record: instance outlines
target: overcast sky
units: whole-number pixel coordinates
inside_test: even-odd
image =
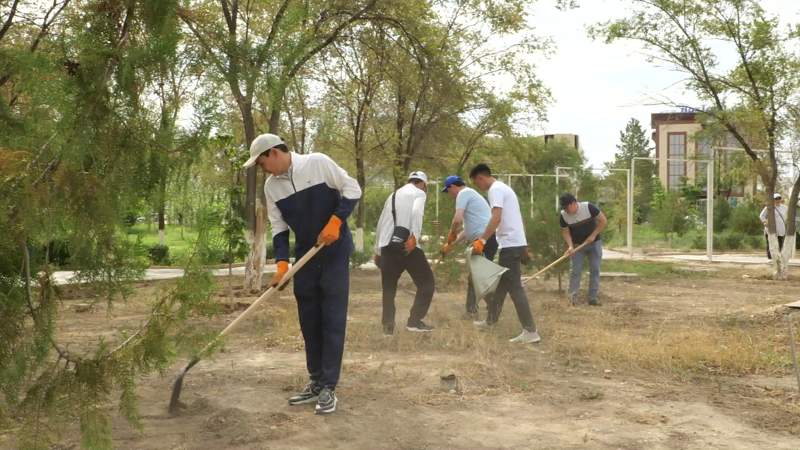
[[[591,39],[587,34],[587,27],[596,23],[626,16],[632,2],[624,0],[581,0],[579,8],[567,11],[557,11],[552,0],[540,0],[531,7],[533,22],[538,34],[551,37],[556,45],[555,54],[537,62],[539,76],[552,92],[554,99],[548,110],[548,122],[537,126],[537,132],[550,133],[574,133],[580,135],[582,146],[590,165],[599,166],[613,158],[619,138],[619,132],[631,117],[637,118],[650,133],[650,113],[671,110],[665,106],[651,106],[657,97],[664,96],[692,105],[698,104],[694,96],[686,92],[680,84],[681,76],[665,67],[657,67],[647,62],[641,48],[632,43],[619,41],[610,45]],[[800,23],[800,0],[763,0],[762,4],[767,11],[779,14],[783,23]]]

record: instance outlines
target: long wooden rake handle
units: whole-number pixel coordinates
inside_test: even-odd
[[[323,245],[318,244],[307,252],[304,256],[299,259],[284,276],[277,286],[271,287],[265,292],[243,312],[227,326],[199,352],[193,357],[174,382],[169,405],[169,411],[173,414],[177,412],[181,404],[179,399],[182,389],[183,381],[185,376],[191,368],[195,366],[206,353],[223,337],[236,327],[239,323],[248,317],[258,306],[262,302],[270,298],[283,289],[298,271],[315,255],[320,251]]]
[[[575,248],[572,254],[565,254],[560,257],[550,264],[537,272],[533,275],[525,278],[522,280],[522,284],[524,285],[531,280],[543,274],[552,268],[565,260],[591,243],[587,241]]]
[[[208,344],[201,351],[198,355],[202,355],[216,343],[219,339],[223,337],[236,327],[239,323],[248,317],[258,306],[261,302],[270,298],[278,292],[284,289],[287,284],[293,277],[318,251],[324,247],[323,245],[316,245],[306,253],[299,260],[295,262],[287,273],[286,273],[277,286],[271,287],[256,300],[243,312],[227,326]]]

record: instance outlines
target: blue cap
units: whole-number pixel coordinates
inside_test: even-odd
[[[451,175],[446,178],[444,183],[444,187],[442,191],[443,192],[447,192],[447,189],[451,186],[456,183],[460,183],[463,184],[463,180],[457,175]]]

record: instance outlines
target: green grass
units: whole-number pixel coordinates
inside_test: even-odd
[[[170,259],[175,263],[182,260],[192,248],[197,238],[198,232],[189,227],[173,226],[167,225],[165,229],[165,243],[169,248]],[[140,239],[143,246],[147,248],[151,247],[159,243],[158,230],[156,225],[149,226],[146,224],[137,224],[127,229],[128,237],[132,240]]]
[[[668,239],[660,232],[656,230],[649,224],[634,224],[634,247],[640,249],[686,251],[705,251],[706,233],[705,227],[693,229],[681,236],[674,234]],[[743,251],[761,250],[761,236],[752,237],[746,236],[740,248],[729,250],[734,252]],[[715,251],[728,251],[725,242],[725,238],[730,232],[715,231]],[[625,230],[621,232],[616,232],[608,242],[610,247],[625,247]]]
[[[622,260],[603,260],[602,265],[602,271],[607,272],[618,272],[635,273],[644,278],[660,278],[660,279],[681,277],[679,278],[701,278],[710,276],[709,272],[687,270],[676,264],[667,262],[638,261]]]

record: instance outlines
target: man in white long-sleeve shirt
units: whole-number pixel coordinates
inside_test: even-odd
[[[395,316],[395,298],[399,279],[403,272],[408,272],[417,289],[406,327],[407,331],[420,332],[431,332],[433,328],[423,322],[431,303],[435,287],[433,272],[422,249],[418,245],[417,240],[421,236],[428,179],[424,172],[416,171],[409,175],[407,184],[395,191],[386,201],[377,225],[374,250],[376,265],[381,269],[383,310],[382,315],[383,330],[385,335],[394,334]]]
[[[786,218],[788,213],[788,209],[783,203],[782,196],[778,193],[774,193],[773,197],[774,201],[774,214],[776,233],[779,245],[779,248],[782,252],[786,231]],[[760,219],[764,227],[764,232],[767,245],[766,250],[768,259],[772,259],[770,249],[769,250],[768,224],[767,217],[768,209],[765,205],[760,214]]]

